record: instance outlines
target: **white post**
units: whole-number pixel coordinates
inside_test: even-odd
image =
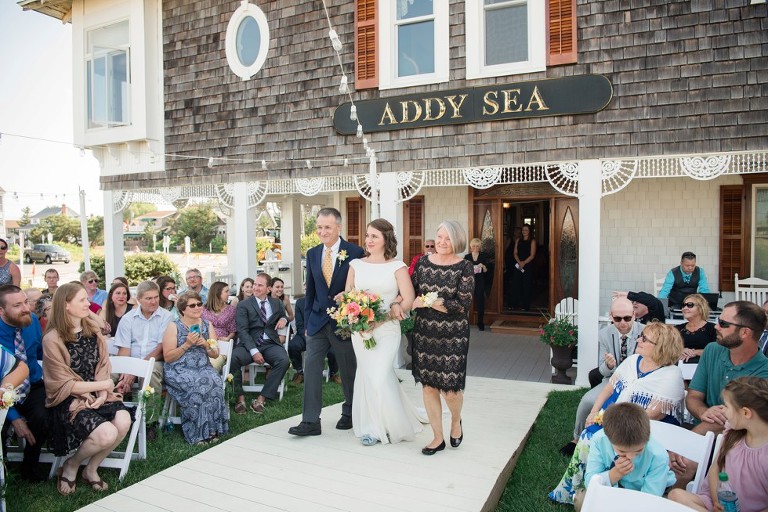
[[[281,228],[280,235],[282,255],[282,263],[290,265],[290,283],[286,282],[286,286],[290,286],[291,290],[288,293],[293,296],[304,293],[302,277],[301,256],[301,236],[303,232],[303,226],[299,199],[295,197],[288,197],[280,202],[281,220]]]
[[[231,237],[237,240],[237,249],[233,257],[234,267],[231,269],[238,283],[246,277],[255,277],[257,264],[256,259],[255,228],[255,216],[253,211],[248,208],[248,186],[246,182],[235,182],[234,187],[234,233],[228,232],[228,241]],[[231,250],[228,245],[228,252]]]
[[[380,184],[380,212],[379,217],[388,220],[393,226],[398,242],[397,250],[399,255],[403,256],[403,236],[402,227],[403,223],[402,214],[402,207],[401,203],[397,202],[399,193],[397,182],[397,172],[380,173],[378,176]],[[372,215],[372,219],[377,218]]]
[[[89,240],[85,204],[85,191],[81,189],[79,190],[80,212],[80,219],[81,237],[83,253],[84,265],[86,271],[91,271],[91,265],[89,251]]]
[[[371,189],[371,219],[380,218],[380,213],[379,192],[378,181],[377,166],[375,156],[373,153],[370,157],[369,168],[369,181]]]
[[[104,204],[104,232],[105,254],[105,277],[107,283],[111,283],[116,276],[125,276],[125,266],[123,246],[123,234],[122,211],[117,212],[113,212],[115,192],[107,190],[103,192]]]
[[[579,297],[578,334],[578,365],[576,385],[589,387],[588,372],[596,367],[598,359],[598,326],[600,295],[600,223],[602,182],[601,177],[601,165],[599,160],[585,160],[579,162],[578,182],[579,198],[579,221],[578,225],[579,235],[578,293]]]
[[[20,254],[19,265],[21,277],[23,281],[25,271],[24,270],[24,264],[25,242],[25,230],[19,230],[19,238]]]

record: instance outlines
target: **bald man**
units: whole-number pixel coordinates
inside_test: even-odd
[[[604,379],[582,397],[578,407],[574,429],[574,440],[561,448],[561,453],[568,456],[572,455],[580,434],[584,428],[586,419],[598,395],[608,383],[617,366],[634,353],[637,339],[644,327],[640,322],[636,321],[633,303],[625,297],[618,297],[613,300],[610,311],[611,324],[602,328],[598,334],[599,350],[599,365],[597,369]]]

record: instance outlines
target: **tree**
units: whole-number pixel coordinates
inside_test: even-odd
[[[209,247],[209,243],[215,236],[218,223],[218,219],[210,205],[206,204],[190,206],[179,211],[179,215],[172,223],[170,227],[171,234],[176,238],[179,243],[183,243],[184,236],[190,236],[192,248],[199,251],[207,251]]]
[[[53,215],[41,220],[39,225],[31,230],[30,234],[31,238],[34,243],[40,243],[41,237],[51,233],[54,241],[74,243],[80,243],[81,239],[80,224],[78,220],[64,215]]]
[[[87,219],[87,224],[89,241],[91,246],[99,246],[104,244],[104,220],[103,216],[96,216],[92,215]]]
[[[153,244],[157,233],[154,221],[151,220],[146,223],[143,234],[144,240],[147,246],[149,251],[154,252],[155,248]]]
[[[130,222],[136,217],[152,212],[156,210],[156,206],[151,203],[135,202],[137,203],[131,203],[123,212],[123,222]]]
[[[24,226],[28,225],[31,221],[31,210],[29,206],[27,206],[22,209],[22,215],[19,221],[19,225],[23,227]]]

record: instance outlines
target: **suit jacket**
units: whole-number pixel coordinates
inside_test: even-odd
[[[326,282],[322,272],[322,260],[324,252],[323,244],[313,247],[307,252],[306,263],[306,286],[305,317],[307,334],[311,336],[315,334],[330,321],[335,329],[335,324],[328,315],[326,310],[337,305],[334,299],[336,295],[344,291],[349,269],[349,262],[354,259],[361,258],[364,254],[363,249],[342,239],[338,251],[346,250],[347,258],[342,261],[336,260],[330,286]]]
[[[611,376],[617,366],[623,362],[620,358],[621,346],[621,335],[613,323],[602,328],[599,332],[598,336],[599,344],[599,371],[606,378]],[[631,330],[627,335],[627,357],[633,354],[636,348],[637,338],[642,332],[644,325],[635,319]],[[607,353],[612,354],[616,361],[616,365],[613,369],[609,369],[603,356]]]
[[[300,338],[296,341],[305,341],[305,332],[306,328],[305,323],[305,313],[304,309],[306,300],[305,297],[300,297],[302,298],[297,299],[295,306],[295,316],[294,318],[296,331],[291,340],[298,338]]]
[[[265,343],[274,343],[280,345],[279,337],[275,326],[282,318],[288,319],[283,302],[271,297],[267,297],[272,313],[267,319],[266,325],[261,316],[259,300],[253,296],[238,303],[237,307],[236,318],[238,337],[238,343],[244,346],[249,352],[254,349],[259,349],[259,346]],[[269,340],[263,340],[265,332]]]

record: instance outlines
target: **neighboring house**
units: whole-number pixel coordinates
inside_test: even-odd
[[[177,211],[155,211],[135,217],[130,223],[126,223],[123,230],[124,246],[126,250],[132,250],[136,247],[147,247],[148,240],[145,240],[145,232],[148,225],[153,226],[157,239],[161,241],[163,236],[168,231],[170,223],[177,217]]]
[[[65,204],[62,204],[61,207],[51,206],[45,208],[30,217],[30,224],[20,227],[26,230],[39,225],[42,220],[49,217],[59,215],[64,215],[70,217],[79,221],[79,214]]]
[[[5,235],[0,237],[6,239],[10,243],[15,244],[19,244],[19,230],[20,228],[18,220],[5,219]]]
[[[344,237],[361,244],[373,208],[370,176],[376,176],[381,214],[396,225],[401,256],[407,261],[445,218],[460,220],[494,260],[486,321],[524,322],[531,315],[509,308],[509,245],[516,227],[532,223],[538,245],[535,274],[534,308],[549,313],[563,296],[579,297],[580,339],[595,340],[598,315],[608,310],[612,290],[652,290],[653,274],[663,275],[687,249],[695,252],[714,289],[733,290],[733,275],[768,277],[768,70],[768,5],[759,0],[640,0],[629,3],[616,0],[413,0],[328,2],[328,15],[339,40],[341,59],[366,143],[375,151],[375,167],[360,145],[347,96],[339,93],[341,77],[322,1],[203,1],[193,5],[183,0],[81,0],[50,2],[23,0],[20,5],[73,23],[75,144],[91,148],[101,164],[101,185],[114,214],[105,217],[105,231],[119,229],[120,210],[132,200],[152,198],[181,202],[192,197],[215,197],[229,215],[228,245],[231,269],[237,279],[253,274],[253,210],[266,200],[280,203],[283,257],[297,269],[301,203],[333,205],[344,214]],[[579,383],[598,359],[591,342],[580,344]],[[106,264],[108,274],[122,271],[121,253]],[[108,81],[99,73],[111,68]]]

